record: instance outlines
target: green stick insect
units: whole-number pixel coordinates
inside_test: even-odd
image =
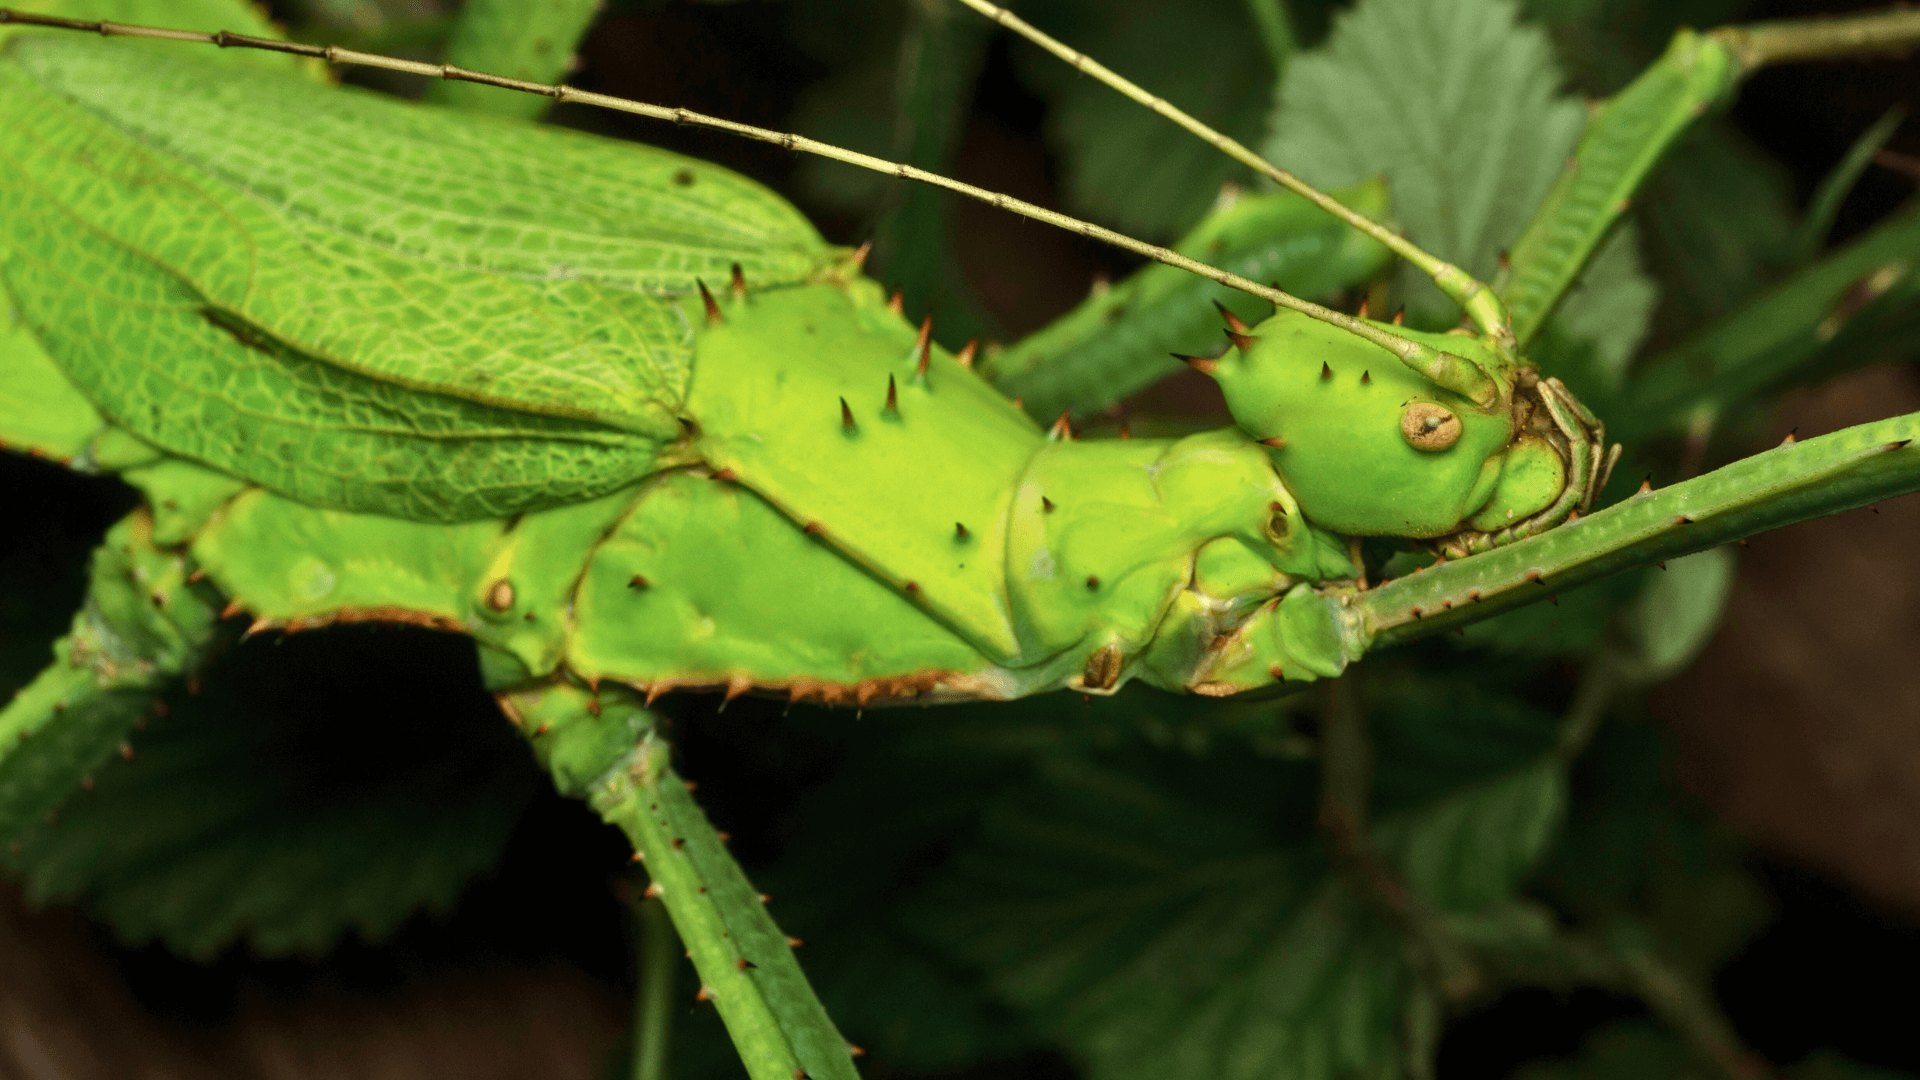
[[[1271,300],[1278,312],[1253,326],[1223,310],[1226,353],[1182,358],[1220,383],[1236,425],[1183,439],[1077,440],[1064,419],[1046,431],[861,274],[862,254],[828,246],[796,210],[753,182],[679,155],[318,86],[297,72],[228,66],[111,41],[15,32],[0,63],[0,277],[16,315],[0,377],[0,443],[124,479],[146,499],[97,552],[88,600],[50,666],[0,714],[0,833],[38,818],[120,746],[159,688],[203,665],[236,615],[255,633],[361,621],[412,623],[472,637],[489,687],[565,793],[584,797],[628,834],[754,1077],[853,1076],[847,1051],[747,882],[670,769],[647,706],[685,688],[856,706],[1010,699],[1062,688],[1105,695],[1132,681],[1216,697],[1334,677],[1375,643],[1524,599],[1548,569],[1570,581],[1808,515],[1814,486],[1860,501],[1920,484],[1898,438],[1876,431],[1773,462],[1765,509],[1737,491],[1714,522],[1685,484],[1621,509],[1591,512],[1618,456],[1597,416],[1524,360],[1528,345],[1661,152],[1694,117],[1762,62],[1914,41],[1920,18],[1903,12],[1820,26],[1683,35],[1665,59],[1593,118],[1572,168],[1515,246],[1512,270],[1498,291],[1437,259],[983,0],[966,2],[1217,145],[1425,272],[1468,316],[1463,330],[1434,334],[1342,313],[1049,210],[804,138],[558,86],[245,34],[165,30],[0,11],[0,23],[220,45],[484,84],[728,131],[956,190]],[[1370,536],[1414,541],[1456,561],[1420,582],[1367,591],[1356,543]]]

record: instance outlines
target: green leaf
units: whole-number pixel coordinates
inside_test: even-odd
[[[1666,563],[1665,573],[1653,576],[1650,586],[1640,594],[1629,616],[1629,631],[1638,648],[1639,676],[1653,682],[1663,681],[1685,669],[1716,633],[1732,584],[1735,560],[1728,548],[1715,548]]]
[[[324,953],[349,931],[378,942],[418,910],[448,911],[472,879],[495,863],[539,778],[516,737],[469,675],[462,691],[448,695],[445,680],[419,678],[420,671],[472,668],[469,647],[456,639],[375,629],[256,641],[213,668],[198,696],[173,695],[167,716],[129,738],[130,757],[112,759],[60,805],[53,823],[31,830],[8,863],[37,901],[82,902],[132,945],[157,941],[183,954],[205,960],[238,941],[265,956]],[[418,689],[400,698],[370,701],[358,694],[359,680]],[[354,729],[380,733],[366,740],[349,739],[341,725],[347,719]]]
[[[1794,247],[1797,261],[1805,264],[1817,255],[1831,230],[1844,202],[1861,176],[1907,117],[1904,108],[1896,105],[1888,110],[1855,140],[1841,160],[1821,182],[1809,204],[1807,215],[1796,235]]]
[[[466,0],[455,23],[443,62],[459,67],[544,84],[563,82],[576,42],[582,37],[602,5],[596,0]],[[537,118],[551,102],[536,95],[459,81],[440,80],[429,85],[427,99],[449,106],[526,119]]]
[[[1544,32],[1517,22],[1517,7],[1503,0],[1460,0],[1438,5],[1415,0],[1365,0],[1340,20],[1325,46],[1295,60],[1281,85],[1264,156],[1322,187],[1383,175],[1391,185],[1395,218],[1416,245],[1491,282],[1501,260],[1560,176],[1586,122],[1584,105],[1559,93],[1562,81]],[[1654,299],[1653,287],[1639,272],[1636,242],[1630,231],[1615,236],[1576,284],[1559,316],[1555,344],[1538,357],[1544,369],[1559,370],[1558,357],[1580,351],[1586,370],[1575,381],[1604,387],[1615,382],[1645,330]],[[1433,328],[1452,327],[1461,313],[1431,282],[1404,266],[1396,278],[1412,323]]]
[[[1154,750],[1107,730],[1108,749],[1067,752],[1061,744],[1031,759],[1028,775],[985,802],[976,831],[907,913],[924,942],[978,968],[1001,997],[1065,1046],[1093,1080],[1173,1076],[1318,1078],[1385,1065],[1397,1052],[1403,995],[1411,985],[1402,935],[1332,870],[1314,831],[1314,784],[1297,764],[1253,757],[1233,738],[1193,752]],[[1381,765],[1375,838],[1424,898],[1446,910],[1470,910],[1508,895],[1537,855],[1558,816],[1558,771],[1539,756],[1553,727],[1536,714],[1484,707],[1484,698],[1452,706],[1411,685],[1385,694],[1376,711]]]
[[[1801,380],[1828,377],[1862,365],[1912,357],[1920,324],[1920,276],[1913,253],[1920,242],[1920,210],[1899,213],[1785,281],[1753,298],[1734,316],[1647,362],[1636,378],[1620,426],[1629,441],[1673,424],[1704,402],[1726,410],[1748,397]]]
[[[1662,297],[1655,321],[1657,334],[1668,342],[1679,340],[1730,314],[1790,268],[1795,214],[1791,179],[1785,170],[1720,117],[1701,120],[1649,177],[1635,198],[1634,220],[1639,226],[1648,265],[1662,283]]]

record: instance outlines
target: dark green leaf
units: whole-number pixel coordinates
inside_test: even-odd
[[[377,941],[418,909],[447,911],[472,879],[494,863],[538,778],[517,738],[476,684],[466,643],[419,634],[373,631],[255,642],[215,668],[199,696],[175,696],[170,715],[131,737],[132,759],[113,759],[59,808],[56,823],[31,831],[10,863],[37,899],[81,900],[131,943],[161,942],[176,951],[205,959],[239,940],[264,955],[323,952],[349,931]],[[419,692],[401,700],[363,701],[343,669],[383,685],[419,684]],[[446,683],[420,672],[450,666],[467,668],[466,689],[449,693]]]

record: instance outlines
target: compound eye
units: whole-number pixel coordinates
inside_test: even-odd
[[[1404,408],[1400,423],[1401,432],[1407,443],[1416,449],[1431,452],[1445,450],[1459,440],[1463,427],[1455,413],[1440,405],[1427,402],[1412,402]]]

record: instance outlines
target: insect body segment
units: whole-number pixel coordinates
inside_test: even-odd
[[[1277,468],[1312,522],[1350,536],[1390,536],[1437,541],[1444,547],[1475,549],[1554,524],[1589,501],[1600,469],[1593,445],[1601,438],[1597,424],[1556,382],[1541,383],[1532,369],[1508,361],[1497,344],[1463,334],[1436,334],[1391,327],[1394,332],[1461,358],[1497,381],[1491,405],[1438,386],[1368,342],[1321,322],[1285,310],[1251,329],[1231,319],[1227,333],[1236,348],[1201,368],[1217,380],[1239,425],[1267,445]]]

